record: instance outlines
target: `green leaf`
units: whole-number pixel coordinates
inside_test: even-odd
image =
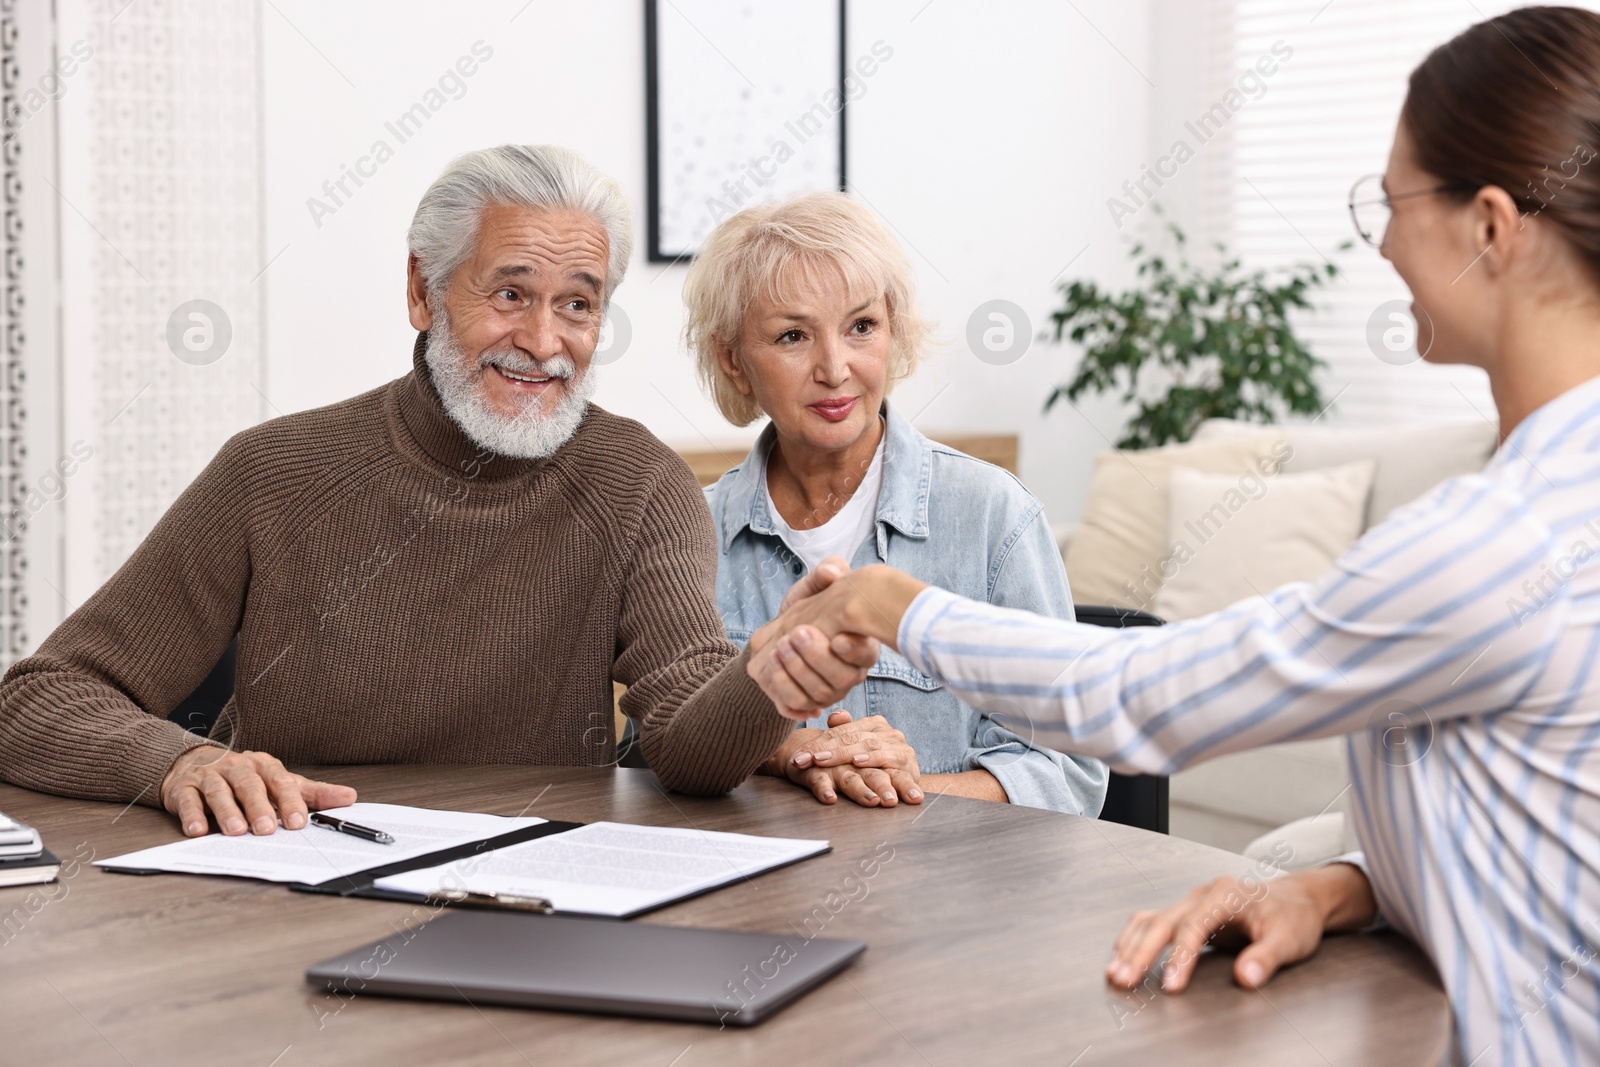
[[[1326,406],[1315,376],[1325,366],[1296,335],[1290,322],[1291,312],[1315,310],[1312,293],[1342,275],[1333,263],[1300,263],[1272,275],[1262,269],[1247,273],[1221,242],[1214,244],[1221,264],[1209,270],[1194,266],[1183,256],[1188,239],[1179,226],[1163,217],[1164,229],[1176,251],[1176,263],[1141,240],[1133,243],[1129,252],[1139,284],[1121,293],[1104,292],[1088,280],[1060,284],[1061,306],[1050,313],[1049,341],[1081,349],[1081,356],[1069,379],[1054,388],[1044,404],[1047,412],[1059,401],[1115,392],[1134,409],[1117,442],[1119,448],[1142,448],[1188,440],[1203,419],[1223,417],[1270,424],[1286,413],[1317,413]],[[1343,252],[1354,244],[1347,240],[1338,247]]]

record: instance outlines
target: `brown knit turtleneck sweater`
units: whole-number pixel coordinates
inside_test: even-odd
[[[161,782],[177,755],[204,741],[164,718],[202,680],[236,633],[239,641],[236,694],[214,732],[234,748],[266,751],[289,763],[501,763],[605,765],[614,760],[613,679],[629,686],[621,709],[640,723],[643,753],[664,784],[683,792],[717,794],[739,785],[780,744],[791,727],[746,675],[744,658],[726,638],[714,601],[716,550],[709,512],[686,464],[640,425],[592,406],[573,438],[546,461],[514,460],[481,452],[445,413],[423,358],[425,334],[417,342],[411,374],[349,401],[267,422],[232,437],[113,578],[0,682],[0,779],[51,793],[156,805]]]

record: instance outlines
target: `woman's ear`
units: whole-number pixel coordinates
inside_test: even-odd
[[[715,349],[719,366],[740,394],[747,397],[752,395],[752,389],[741,360],[735,348],[716,340]]]
[[[1473,239],[1490,273],[1497,273],[1506,269],[1519,258],[1525,255],[1535,239],[1528,226],[1531,216],[1521,211],[1516,202],[1505,190],[1497,186],[1484,186],[1475,196],[1473,206],[1474,226]]]

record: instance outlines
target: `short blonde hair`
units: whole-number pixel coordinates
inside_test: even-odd
[[[841,192],[821,192],[745,209],[723,222],[707,239],[690,268],[683,293],[688,315],[684,336],[701,383],[724,416],[736,426],[746,426],[764,414],[754,398],[741,393],[721,367],[717,354],[718,344],[738,349],[746,316],[760,295],[783,301],[781,289],[797,267],[806,274],[836,270],[852,294],[885,299],[891,344],[886,391],[915,371],[931,328],[916,308],[912,269],[897,240],[877,214]]]

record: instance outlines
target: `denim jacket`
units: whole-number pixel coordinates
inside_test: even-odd
[[[928,439],[888,405],[882,488],[878,500],[874,535],[864,542],[851,562],[853,568],[883,561],[922,580],[970,598],[1071,620],[1072,602],[1061,558],[1040,504],[1010,473]],[[1095,816],[1101,808],[1108,779],[1104,764],[1055,752],[994,723],[983,709],[968,706],[886,647],[864,684],[853,689],[841,704],[857,718],[877,713],[906,735],[924,773],[952,773],[982,768],[994,775],[1014,804]],[[716,597],[730,639],[742,647],[754,631],[774,617],[788,589],[804,572],[804,564],[777,534],[765,493],[766,460],[775,432],[768,425],[745,460],[705,489],[720,547]],[[1008,711],[1001,699],[988,711]],[[806,724],[821,728],[821,717]]]

